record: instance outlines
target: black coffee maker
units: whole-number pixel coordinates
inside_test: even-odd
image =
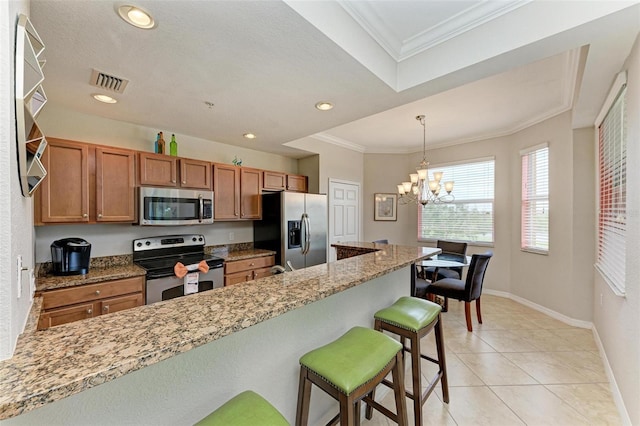
[[[54,275],[83,275],[88,273],[90,260],[91,244],[85,240],[80,238],[66,238],[54,241],[51,245],[52,267],[52,271]]]

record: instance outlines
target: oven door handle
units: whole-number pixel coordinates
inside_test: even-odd
[[[198,219],[200,223],[202,223],[204,214],[203,209],[204,211],[204,202],[203,197],[201,194],[198,196],[199,202],[199,214]]]

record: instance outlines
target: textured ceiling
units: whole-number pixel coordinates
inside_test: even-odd
[[[296,140],[316,135],[316,140],[340,144],[366,152],[409,152],[421,149],[422,141],[414,117],[418,114],[427,114],[428,144],[448,144],[508,133],[573,107],[580,126],[591,124],[615,73],[619,70],[640,27],[638,2],[576,1],[572,2],[388,1],[367,2],[233,1],[141,1],[135,3],[151,11],[159,25],[153,30],[138,30],[117,17],[116,4],[108,1],[31,0],[31,19],[47,46],[45,90],[52,103],[86,113],[211,140],[296,157],[308,155],[294,148]],[[131,81],[114,106],[97,103],[89,96],[99,90],[88,83],[93,68]],[[327,113],[314,110],[315,102],[329,99],[336,107]],[[242,136],[250,131],[259,137],[247,142]]]

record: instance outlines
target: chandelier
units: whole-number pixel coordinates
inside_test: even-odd
[[[397,185],[399,196],[399,202],[402,204],[409,204],[409,203],[425,205],[429,203],[447,203],[451,202],[456,198],[451,194],[454,185],[454,181],[448,181],[441,184],[443,172],[433,172],[433,180],[429,180],[429,173],[428,168],[429,164],[426,159],[426,136],[425,115],[420,115],[415,117],[423,127],[423,158],[416,170],[418,172],[409,174],[410,180],[401,184]],[[447,194],[439,195],[444,184],[444,189]]]

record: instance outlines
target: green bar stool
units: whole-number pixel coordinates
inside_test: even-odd
[[[335,341],[307,353],[300,358],[300,377],[296,418],[296,426],[304,426],[308,425],[309,406],[311,394],[311,385],[314,384],[338,401],[340,408],[339,414],[331,420],[330,424],[334,424],[339,419],[342,426],[360,425],[360,401],[364,400],[368,407],[373,407],[400,425],[407,425],[407,412],[403,386],[404,378],[402,354],[404,349],[398,341],[377,331],[363,327],[354,327]],[[396,404],[396,414],[390,411],[373,400],[373,391],[391,371]]]
[[[253,391],[245,391],[235,396],[206,417],[198,422],[195,426],[254,426],[258,425],[265,426],[290,426],[281,413],[262,397]]]
[[[410,352],[412,363],[412,392],[406,391],[406,396],[413,400],[415,419],[415,425],[423,425],[422,406],[440,380],[445,404],[449,402],[448,382],[447,377],[444,341],[441,317],[441,305],[417,297],[401,297],[394,304],[375,313],[375,330],[386,331],[399,335],[405,351]],[[439,372],[430,380],[429,385],[423,394],[421,390],[421,357],[439,366]],[[434,328],[438,358],[435,359],[421,353],[420,346],[420,339],[427,335]],[[371,419],[372,412],[371,408],[367,406],[366,415],[367,419]],[[384,379],[383,384],[389,386],[395,386],[395,377],[392,383]],[[406,338],[410,340],[410,349],[405,346]]]

